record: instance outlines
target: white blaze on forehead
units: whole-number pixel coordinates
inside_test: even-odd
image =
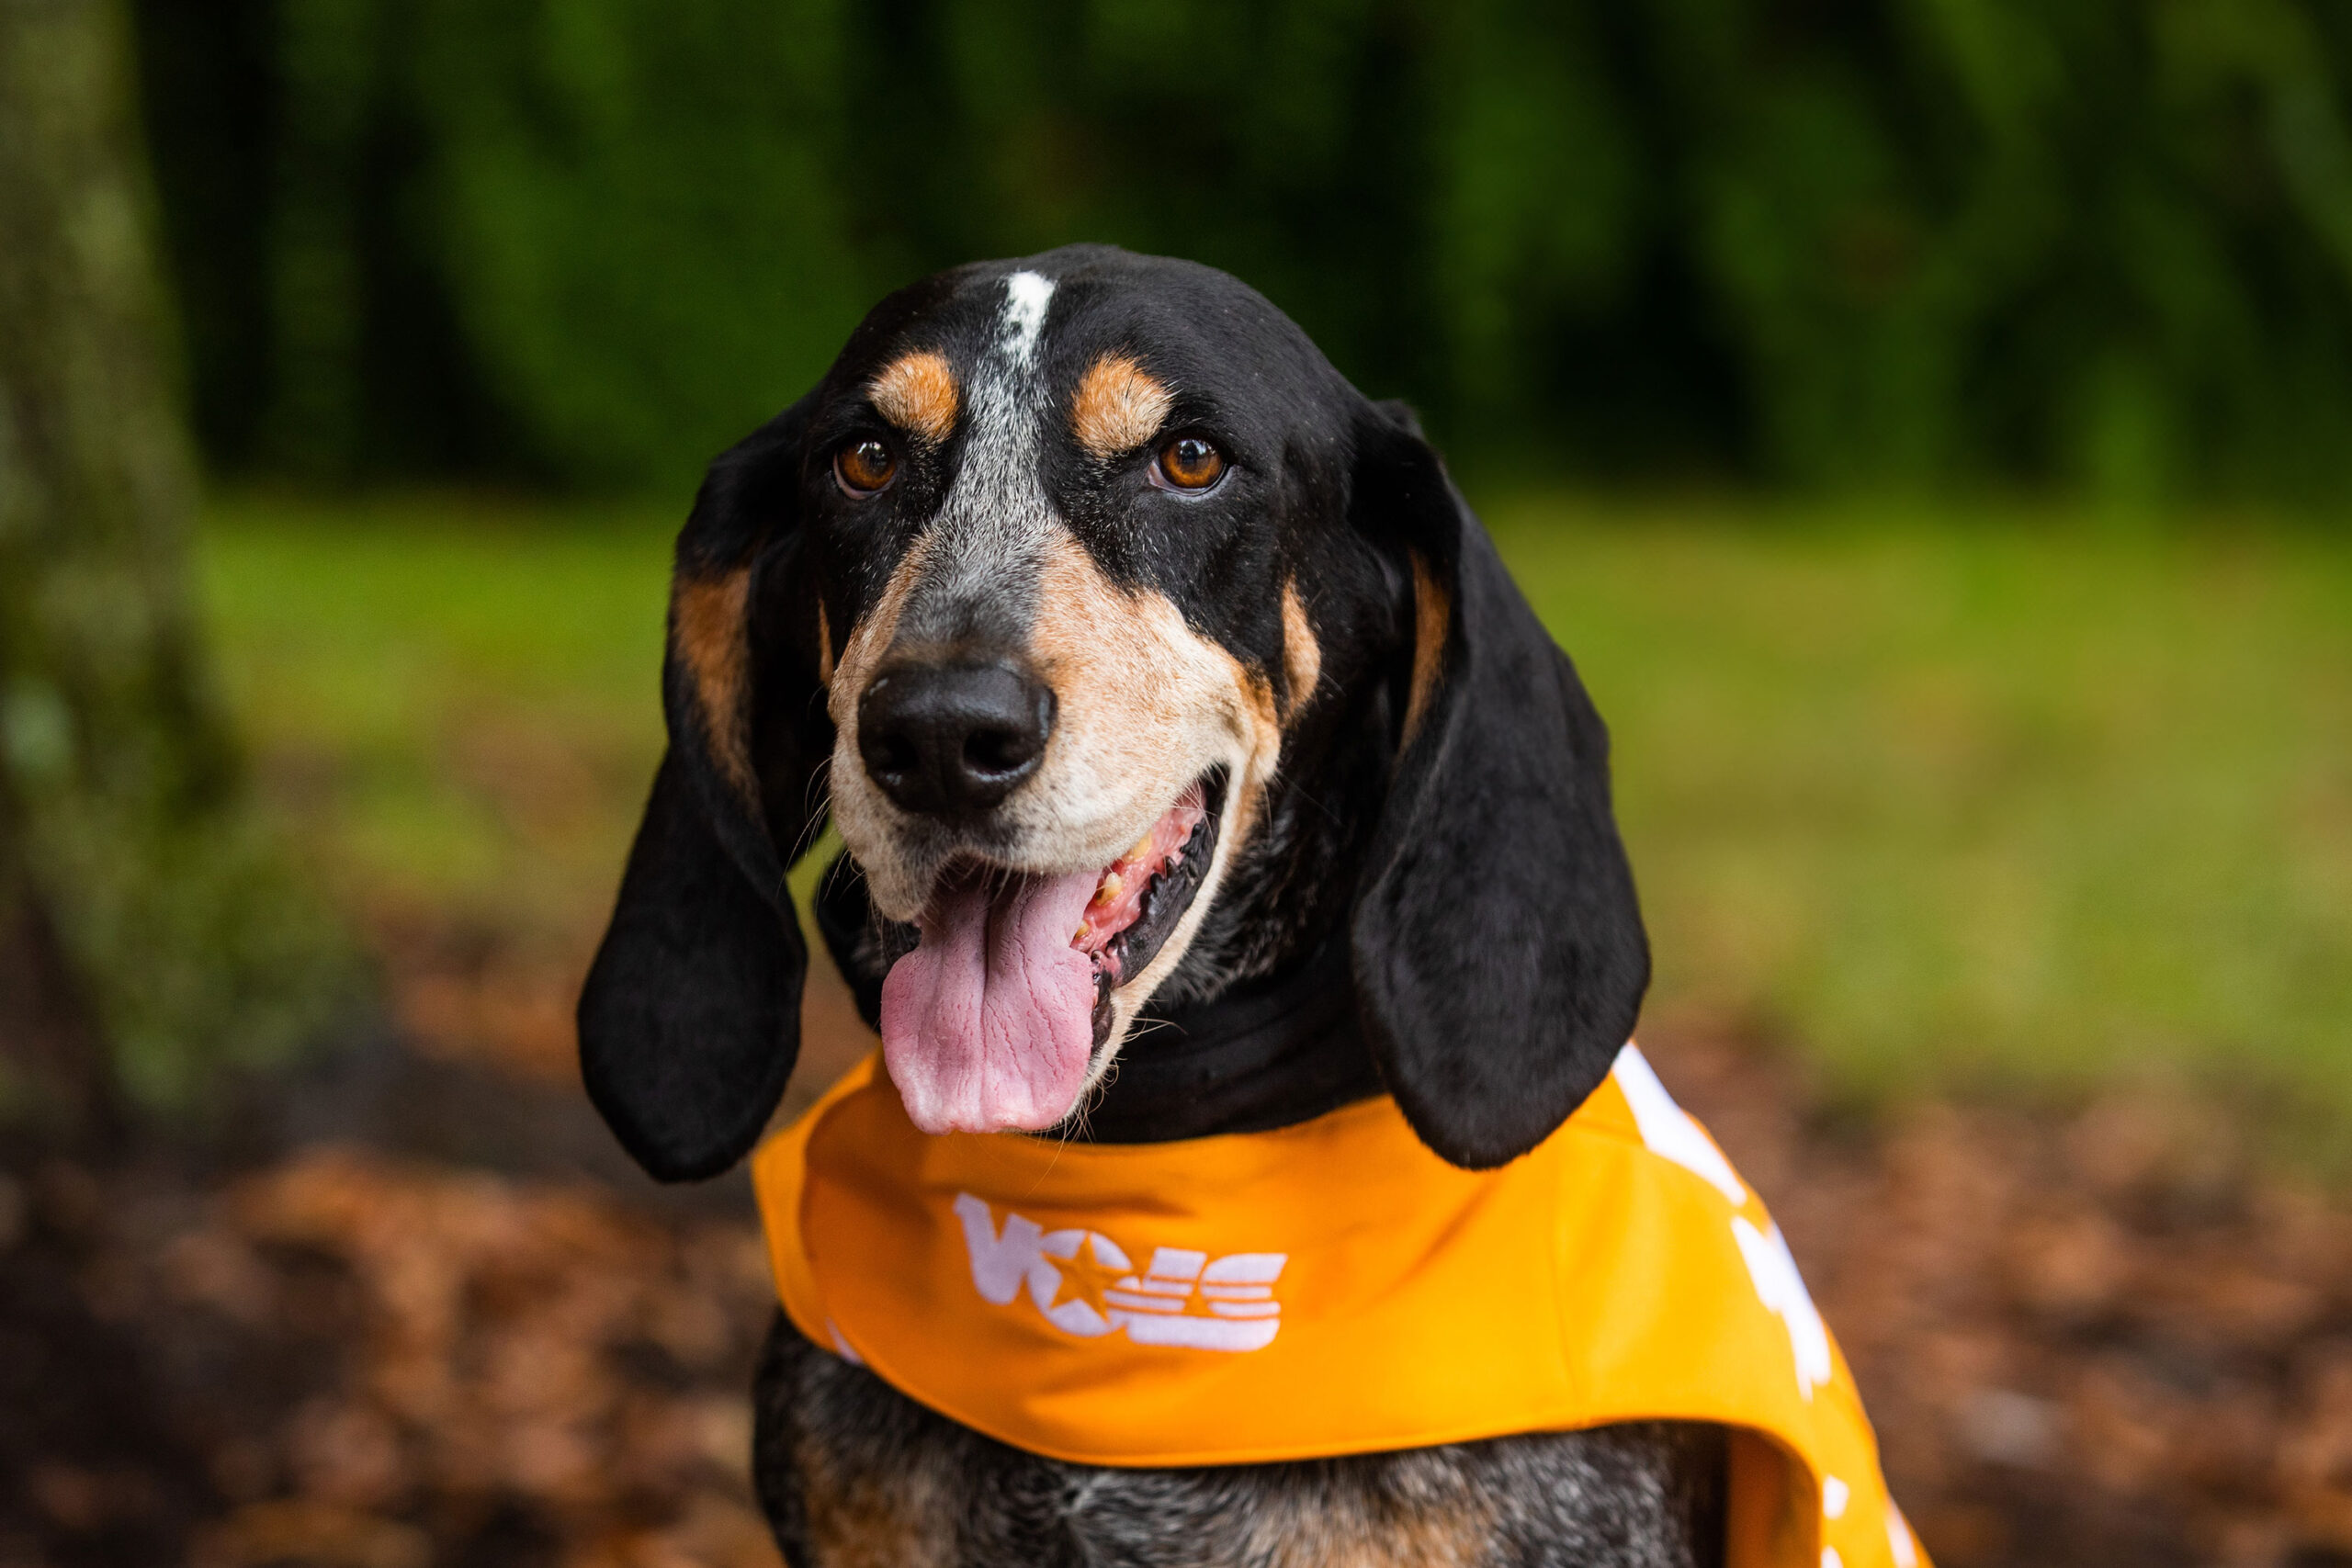
[[[1002,315],[1004,334],[1001,344],[1007,356],[1024,367],[1032,362],[1055,284],[1038,273],[1023,270],[1010,275],[1006,280],[1006,301]]]
[[[933,524],[930,559],[908,603],[904,630],[921,641],[955,641],[991,625],[997,637],[1026,615],[1016,608],[1034,591],[1035,564],[1053,513],[1039,474],[1040,431],[1048,400],[1036,375],[1037,350],[1055,284],[1038,273],[1023,270],[1007,276],[994,343],[972,368],[965,447],[957,473]]]

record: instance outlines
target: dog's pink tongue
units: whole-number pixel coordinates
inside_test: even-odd
[[[1066,1116],[1084,1082],[1092,1045],[1095,986],[1091,961],[1070,943],[1100,878],[1096,872],[1022,879],[994,892],[973,878],[942,889],[918,921],[920,946],[896,962],[884,981],[880,1008],[886,1066],[913,1123],[927,1134],[1047,1128]]]

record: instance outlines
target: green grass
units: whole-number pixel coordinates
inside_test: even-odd
[[[1660,999],[1763,1024],[1859,1090],[1975,1082],[2062,1086],[2117,1071],[2177,1070],[2352,1110],[2352,549],[2343,541],[2265,532],[2109,533],[2062,516],[1811,514],[1594,507],[1545,499],[1492,507],[1498,536],[1540,612],[1579,661],[1614,734],[1618,798],[1654,934]]]
[[[1533,601],[1578,661],[1614,732],[1618,795],[1657,952],[1657,1008],[1704,1012],[1787,1041],[1856,1094],[1984,1085],[2065,1089],[2113,1072],[2178,1071],[2292,1098],[2338,1122],[2352,1115],[2352,542],[2254,526],[2116,531],[2065,514],[1605,502],[1534,493],[1489,502],[1488,516]],[[655,682],[669,517],[417,502],[333,507],[238,502],[213,512],[205,575],[230,689],[277,799],[344,894],[362,906],[583,937],[600,920],[660,739]]]
[[[568,512],[467,501],[325,504],[241,499],[213,507],[205,532],[203,581],[227,688],[271,797],[339,891],[368,915],[453,921],[537,935],[574,932],[601,918],[662,740],[658,688],[671,520],[641,512]]]

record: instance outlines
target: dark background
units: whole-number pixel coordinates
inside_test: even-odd
[[[1227,267],[1289,310],[1367,391],[1413,399],[1458,453],[1572,476],[1851,485],[2050,484],[2134,498],[2223,494],[2334,500],[2352,477],[2351,8],[2312,0],[1279,0],[1275,5],[773,0],[340,0],[336,4],[141,4],[145,107],[203,447],[218,473],[334,481],[465,478],[591,490],[668,485],[806,387],[873,299],[938,266],[1092,238]]]

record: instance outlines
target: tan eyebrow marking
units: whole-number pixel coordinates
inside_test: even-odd
[[[879,371],[869,385],[868,395],[877,411],[893,424],[934,444],[945,441],[954,429],[960,400],[953,372],[945,357],[935,351],[921,351],[906,355]]]
[[[1422,722],[1441,674],[1441,664],[1450,622],[1450,599],[1419,552],[1410,553],[1415,598],[1416,626],[1412,676],[1403,729],[1403,743],[1409,746]]]
[[[748,568],[737,568],[715,579],[679,581],[673,598],[673,634],[676,647],[691,675],[717,766],[746,800],[756,802],[760,792],[750,759],[741,710],[747,657],[745,613],[750,575]]]
[[[1288,711],[1295,716],[1312,695],[1319,677],[1320,649],[1293,578],[1285,581],[1282,600],[1283,636],[1283,662],[1288,690]]]
[[[1070,416],[1074,432],[1081,446],[1099,461],[1141,446],[1157,433],[1172,407],[1171,390],[1125,355],[1113,353],[1097,359],[1081,379],[1072,401]]]

